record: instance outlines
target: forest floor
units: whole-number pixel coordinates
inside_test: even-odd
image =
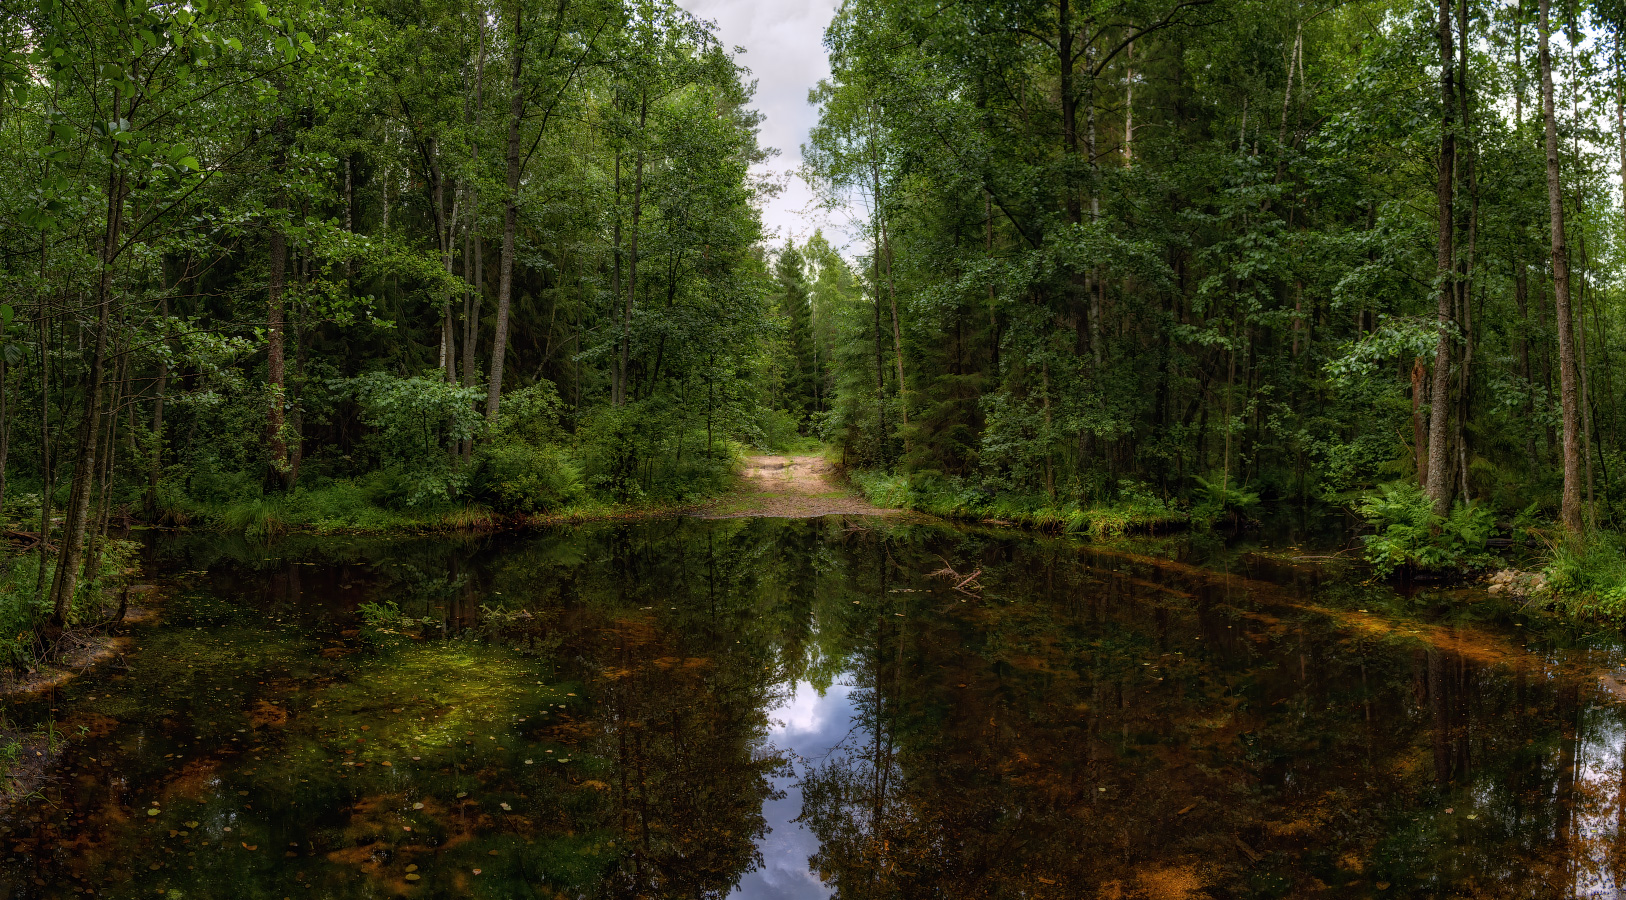
[[[899,515],[902,511],[874,506],[839,482],[832,466],[819,455],[759,455],[747,457],[737,491],[693,512],[699,518],[728,518],[757,516],[779,518],[810,518],[828,515],[853,515],[876,516]]]

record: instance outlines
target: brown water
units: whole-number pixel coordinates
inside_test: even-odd
[[[1408,597],[1195,538],[1103,548],[1018,534],[834,519],[669,521],[480,539],[289,539],[261,548],[201,535],[154,539],[149,561],[167,595],[159,624],[136,629],[137,652],[36,703],[11,705],[13,721],[54,727],[67,743],[54,781],[9,815],[0,834],[0,897],[559,897],[1610,897],[1626,865],[1626,719],[1597,674],[1622,662],[1618,640],[1524,620],[1492,600],[1424,591]]]

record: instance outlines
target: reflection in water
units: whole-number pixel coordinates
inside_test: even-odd
[[[834,521],[655,521],[466,540],[289,539],[261,548],[187,535],[154,541],[149,562],[169,588],[162,624],[142,630],[128,669],[106,669],[7,714],[26,724],[50,721],[70,740],[59,780],[0,824],[0,896],[787,898],[997,897],[1610,896],[1626,865],[1626,726],[1592,673],[1622,662],[1618,644],[1559,631],[1524,636],[1502,608],[1350,586],[1257,557],[1165,540],[1131,553],[1004,533]],[[948,565],[981,572],[979,593],[928,576]]]
[[[818,838],[799,821],[803,808],[802,785],[798,773],[813,771],[842,754],[853,727],[852,685],[841,681],[820,692],[813,684],[803,681],[797,682],[784,704],[776,710],[769,734],[771,744],[790,758],[793,772],[775,778],[775,786],[783,795],[766,803],[763,812],[770,830],[761,844],[764,867],[744,875],[733,895],[756,900],[822,900],[832,894],[808,863],[819,852]]]

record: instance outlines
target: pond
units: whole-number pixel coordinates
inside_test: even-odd
[[[1626,714],[1600,678],[1623,661],[1618,639],[1523,619],[1509,606],[1468,593],[1398,593],[1250,547],[1191,537],[1102,546],[1000,530],[831,518],[675,520],[573,527],[526,535],[381,539],[288,537],[264,547],[185,533],[151,538],[147,563],[165,594],[159,622],[135,629],[136,651],[37,701],[9,706],[13,722],[52,726],[66,743],[53,780],[0,825],[0,897],[355,898],[1289,897],[1610,896],[1626,868]]]

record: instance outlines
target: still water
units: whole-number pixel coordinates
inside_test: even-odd
[[[261,547],[196,534],[153,538],[147,564],[164,593],[160,622],[135,629],[136,651],[45,698],[6,710],[14,722],[53,725],[67,743],[54,781],[0,823],[0,896],[224,898],[768,898],[1612,897],[1626,870],[1626,714],[1599,680],[1624,660],[1618,639],[1522,619],[1512,607],[1469,593],[1399,592],[1205,537],[1103,546],[1008,532],[832,519],[665,520],[480,538],[382,539],[289,538]]]

